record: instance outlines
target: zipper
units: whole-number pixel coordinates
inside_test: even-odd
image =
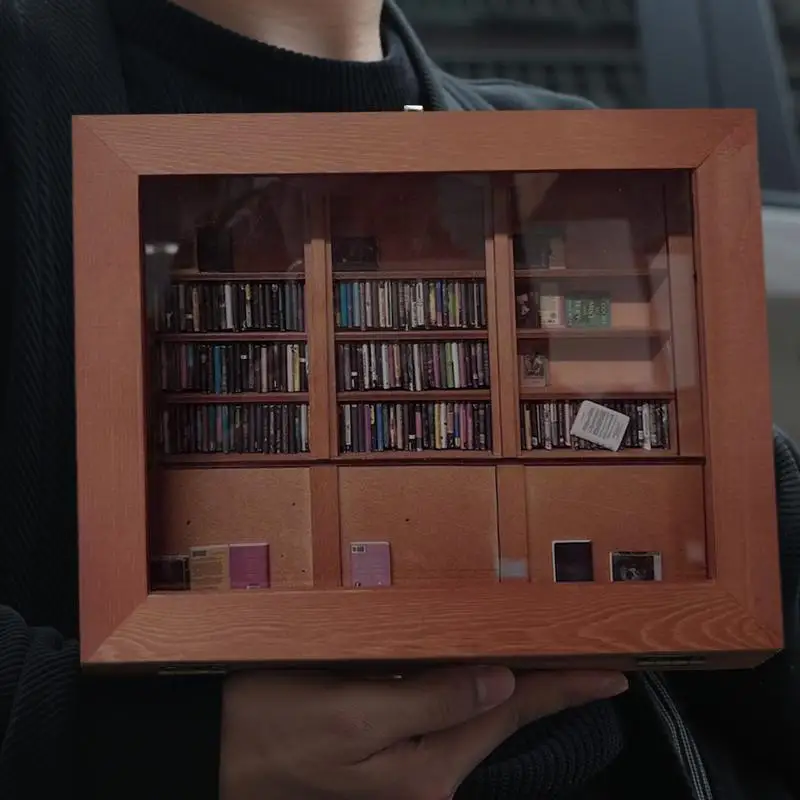
[[[695,739],[685,723],[678,708],[670,694],[667,686],[660,674],[652,672],[643,672],[638,676],[655,710],[670,743],[672,749],[680,765],[685,779],[691,792],[692,800],[714,800],[714,796],[706,770]]]

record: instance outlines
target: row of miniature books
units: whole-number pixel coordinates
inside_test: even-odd
[[[270,568],[269,545],[265,543],[251,543],[196,547],[191,548],[188,555],[171,555],[152,558],[150,564],[150,591],[245,589],[261,589],[270,587]]]
[[[520,428],[521,446],[524,451],[539,450],[626,450],[662,451],[670,449],[670,404],[666,401],[636,400],[617,400],[598,402],[587,400],[554,400],[550,401],[525,402],[521,403]]]
[[[302,332],[305,328],[305,287],[302,281],[231,281],[222,282],[179,282],[168,285],[164,291],[148,290],[152,298],[153,324],[156,333],[271,332]]]
[[[159,452],[163,455],[240,454],[291,455],[309,453],[309,406],[305,403],[214,403],[169,403],[161,413],[156,435]],[[490,402],[405,402],[342,403],[338,405],[339,445],[341,454],[452,451],[492,451],[492,411]],[[555,400],[521,403],[520,427],[522,450],[668,450],[670,446],[670,405],[668,401],[628,401]]]
[[[337,383],[340,391],[365,391],[388,390],[422,391],[449,389],[484,389],[490,386],[489,350],[488,341],[462,341],[380,342],[375,341],[338,344],[336,353]]]
[[[339,406],[339,445],[341,453],[375,453],[441,451],[490,451],[492,447],[492,416],[490,403],[444,402],[410,403],[348,403]]]
[[[292,455],[309,453],[309,407],[307,403],[281,404],[249,403],[179,403],[167,405],[161,412],[156,432],[156,445],[161,455],[240,454]]]
[[[269,589],[272,583],[271,574],[270,545],[265,543],[245,543],[194,547],[189,549],[189,555],[175,555],[157,556],[150,559],[150,591],[212,591]],[[371,542],[353,542],[350,546],[350,584],[352,588],[371,588],[391,586],[391,548],[388,542],[375,541]]]
[[[194,393],[232,394],[252,392],[259,393],[302,393],[308,391],[307,347],[305,343],[259,342],[238,342],[219,344],[196,342],[175,342],[161,341],[156,349],[154,363],[156,382],[161,391],[173,393],[185,392]]]
[[[271,574],[270,547],[266,542],[192,547],[187,555],[156,556],[150,559],[150,591],[215,591],[269,589],[272,585]],[[349,549],[349,587],[358,589],[391,587],[392,583],[391,543],[385,541],[350,542]],[[595,565],[592,540],[557,541],[552,542],[553,580],[557,583],[590,582],[595,581]],[[621,550],[609,552],[609,569],[611,582],[653,582],[663,580],[662,554],[654,551]]]
[[[413,280],[390,280],[338,281],[335,292],[335,323],[339,330],[385,330],[486,329],[488,320],[485,280],[472,279],[417,279]],[[305,328],[305,293],[303,284],[295,282],[262,283],[244,282],[190,284],[182,282],[171,286],[163,297],[157,293],[153,303],[155,333],[191,333],[302,332]],[[607,293],[574,291],[565,295],[557,283],[542,283],[531,289],[518,290],[516,294],[517,322],[518,327],[609,327],[611,323],[611,296]]]
[[[612,324],[612,303],[610,293],[575,291],[564,294],[556,283],[541,283],[534,288],[518,290],[516,294],[516,320],[518,328],[609,328]]]
[[[486,329],[488,320],[487,300],[485,280],[477,279],[411,278],[407,280],[337,280],[334,291],[336,327],[341,330],[414,330],[439,329]]]
[[[556,583],[593,582],[595,578],[595,564],[593,542],[589,540],[576,540],[560,541],[552,542],[553,576]],[[663,577],[662,555],[658,552],[652,551],[620,550],[608,553],[609,565],[609,577],[612,582],[644,581],[648,582],[661,581]]]

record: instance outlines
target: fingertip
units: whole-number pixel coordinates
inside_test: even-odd
[[[629,687],[628,679],[622,672],[599,671],[549,671],[538,673],[527,673],[531,681],[531,689],[541,691],[542,682],[549,687],[553,693],[563,697],[567,705],[580,704],[602,699],[608,699],[624,693]]]
[[[499,706],[511,697],[514,693],[516,682],[514,674],[510,669],[500,666],[492,666],[490,667],[478,667],[473,672],[476,685],[476,694],[479,706],[483,710],[488,710]]]
[[[621,673],[615,673],[598,678],[595,685],[597,699],[602,699],[614,697],[624,693],[629,689],[629,682],[626,676]]]
[[[569,674],[567,678],[569,683],[580,697],[587,701],[611,698],[622,694],[629,689],[629,683],[627,678],[622,672],[574,672]]]

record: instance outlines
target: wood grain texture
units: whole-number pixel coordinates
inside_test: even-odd
[[[307,233],[305,249],[306,265],[306,326],[308,341],[309,394],[311,398],[309,410],[309,441],[311,454],[316,458],[330,458],[336,451],[336,415],[333,400],[335,389],[331,382],[333,350],[332,337],[333,332],[327,227],[327,204],[324,195],[310,195],[307,204]]]
[[[494,278],[497,314],[497,328],[495,338],[497,342],[496,373],[492,375],[493,396],[498,397],[501,417],[501,438],[499,452],[506,457],[516,456],[520,451],[519,416],[519,381],[518,348],[516,337],[516,314],[513,247],[512,238],[511,180],[506,176],[497,176],[493,182],[494,246]]]
[[[342,586],[342,562],[340,554],[340,523],[338,467],[330,465],[311,467],[311,507],[313,550],[313,584],[316,589],[330,589]]]
[[[525,481],[526,473],[524,465],[502,465],[496,469],[497,487],[499,556],[500,561],[499,574],[501,581],[528,581],[530,577],[528,535],[527,495]]]
[[[559,658],[643,653],[769,651],[775,644],[773,636],[759,626],[734,597],[710,583],[690,585],[636,584],[542,587],[524,583],[506,583],[489,587],[323,591],[153,595],[106,640],[95,656],[94,663],[235,662],[383,661],[476,659],[488,654],[497,658]]]
[[[351,542],[368,541],[389,541],[391,545],[393,587],[450,585],[461,584],[478,586],[497,581],[498,549],[498,532],[496,483],[494,467],[466,466],[457,468],[433,466],[407,467],[388,466],[380,468],[362,467],[339,468],[342,550],[348,554]]]
[[[528,531],[532,577],[542,583],[553,583],[552,542],[556,540],[591,540],[593,544],[595,582],[611,583],[610,554],[615,551],[661,551],[664,581],[673,584],[704,580],[706,576],[704,485],[703,467],[696,465],[650,465],[645,469],[630,465],[619,465],[612,469],[596,466],[554,466],[546,468],[526,468],[525,482],[527,494]]]
[[[274,663],[487,660],[569,665],[613,662],[635,667],[640,654],[703,654],[705,666],[754,664],[782,645],[755,137],[753,115],[735,111],[668,112],[600,112],[80,118],[75,122],[76,307],[82,654],[84,664]],[[688,410],[703,422],[703,448],[680,454],[586,452],[520,454],[511,220],[494,214],[495,238],[487,267],[493,330],[477,334],[493,343],[492,402],[500,403],[500,453],[440,452],[338,456],[329,210],[317,206],[306,248],[311,353],[312,454],[275,459],[239,457],[230,471],[208,458],[169,475],[150,474],[158,512],[148,516],[138,175],[301,174],[564,171],[564,187],[587,181],[581,170],[629,170],[696,170],[694,182],[699,364],[703,405]],[[148,530],[158,547],[185,547],[237,526],[255,539],[263,516],[282,538],[294,537],[291,551],[312,575],[269,591],[145,595]],[[626,376],[643,392],[671,383],[664,345],[671,333],[659,327],[665,301],[658,296],[656,322],[635,331],[522,333],[520,341],[546,340],[548,347],[638,348],[655,354],[656,373]],[[391,541],[395,586],[385,590],[344,590],[342,552],[353,540]],[[598,579],[588,586],[552,583],[552,538],[592,538]],[[609,584],[607,554],[615,548],[660,550],[664,555],[663,583]],[[663,262],[663,250],[646,248],[651,219],[621,265],[612,246],[594,266],[604,270],[644,271]],[[623,180],[605,171],[594,190],[569,198],[570,223],[594,218],[599,189]],[[502,557],[527,558],[530,582],[497,580]],[[674,284],[670,304],[683,310],[670,322],[692,328],[688,287]],[[653,309],[620,291],[628,325],[644,325]],[[673,259],[689,241],[669,239],[670,279],[691,274],[673,271]],[[604,208],[610,215],[624,201],[620,192]],[[627,275],[623,280],[640,287],[651,278]]]
[[[146,115],[85,118],[87,123],[132,170],[144,174],[302,174],[438,172],[472,172],[653,169],[696,168],[744,114],[736,110],[595,111],[471,112],[467,125],[463,114],[411,114],[405,113],[238,115]]]
[[[513,347],[513,342],[505,340],[498,319],[500,305],[498,299],[498,283],[497,279],[498,267],[496,259],[495,229],[494,192],[493,181],[487,177],[484,182],[483,201],[485,247],[485,276],[489,357],[489,384],[492,388],[491,397],[492,427],[492,451],[497,454],[503,453],[502,399],[504,395],[497,388],[503,385],[499,370],[499,353]]]
[[[766,310],[766,297],[755,117],[754,112],[741,122],[695,173],[695,201],[699,247],[698,284],[702,299],[701,333],[704,351],[706,448],[709,466],[709,479],[706,501],[711,517],[716,582],[740,602],[744,610],[779,642],[782,638],[782,624]]]
[[[694,252],[695,247],[693,219],[691,175],[677,173],[665,181],[665,200],[669,271],[671,322],[677,412],[672,421],[676,427],[678,451],[685,456],[704,455],[705,449],[703,419],[703,402],[700,363],[698,317],[698,301],[695,290],[696,280]]]
[[[78,122],[74,128],[73,143],[76,165],[74,174],[75,332],[81,635],[81,659],[90,659],[102,642],[147,597],[147,505],[143,359],[144,355],[143,314],[138,217],[138,176],[85,125]]]

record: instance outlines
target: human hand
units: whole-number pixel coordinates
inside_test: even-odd
[[[527,723],[570,707],[623,693],[628,685],[620,673],[532,672],[515,675],[508,669],[459,667],[434,670],[396,680],[350,678],[316,674],[255,672],[235,674],[227,679],[223,705],[220,794],[222,800],[448,800],[471,771],[500,744]]]

